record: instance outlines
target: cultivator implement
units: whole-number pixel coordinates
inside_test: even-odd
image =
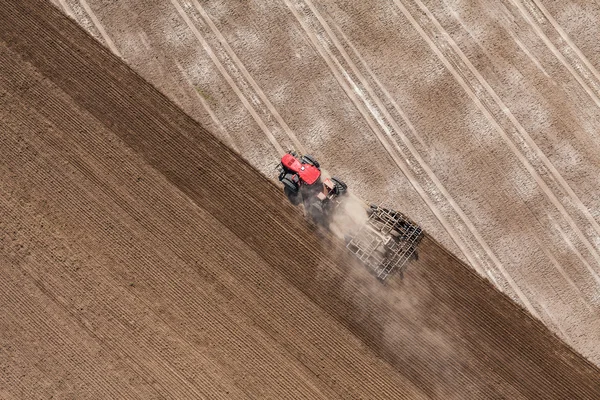
[[[385,281],[389,275],[395,272],[401,273],[409,260],[418,258],[417,247],[424,234],[421,228],[402,213],[375,205],[370,205],[368,220],[347,243],[346,247],[360,260],[361,260],[380,281]]]

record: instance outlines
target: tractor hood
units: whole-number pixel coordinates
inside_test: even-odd
[[[281,162],[284,167],[291,171],[298,174],[301,180],[306,184],[311,185],[319,179],[320,175],[320,170],[316,167],[312,165],[308,164],[303,164],[296,158],[290,154],[286,154],[282,156]]]

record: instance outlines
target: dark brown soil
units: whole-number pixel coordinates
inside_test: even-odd
[[[319,238],[287,202],[276,187],[47,2],[28,0],[17,2],[1,0],[0,5],[0,261],[0,396],[4,398],[285,398],[515,398],[600,399],[600,372],[428,236],[421,245],[419,261],[411,265],[405,277],[382,287],[349,258],[332,238]]]

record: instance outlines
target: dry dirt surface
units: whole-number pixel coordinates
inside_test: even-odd
[[[600,94],[600,6],[597,1],[579,0],[384,0],[362,1],[334,0],[120,0],[53,0],[58,7],[269,178],[274,176],[273,166],[283,148],[292,147],[312,153],[334,174],[342,177],[358,197],[399,209],[423,225],[429,233],[589,359],[600,365]]]
[[[285,201],[279,189],[47,2],[0,0],[0,12],[0,320],[0,397],[4,399],[51,398],[174,398],[299,398],[576,399],[600,399],[600,371],[428,236],[422,242],[420,258],[402,279],[383,287],[350,260],[335,240],[317,237],[298,212]]]

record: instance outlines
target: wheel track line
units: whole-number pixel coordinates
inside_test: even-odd
[[[59,5],[60,5],[62,11],[68,16],[73,19],[75,19],[74,15],[67,2],[65,1],[67,0],[57,0]]]
[[[376,84],[378,88],[382,91],[385,96],[396,111],[401,117],[403,121],[407,126],[412,134],[423,147],[427,147],[423,139],[407,116],[387,89],[381,82],[355,47],[351,42],[347,36],[341,29],[337,23],[329,16],[329,21],[344,40],[350,48],[363,67]]]
[[[438,30],[442,33],[449,43],[453,44],[454,46],[453,47],[456,53],[460,55],[462,54],[461,58],[466,65],[467,63],[470,69],[472,66],[472,71],[476,77],[479,75],[478,80],[481,82],[481,81],[485,82],[485,85],[490,86],[487,83],[474,67],[464,55],[460,49],[443,28],[435,18],[429,11],[430,10],[423,11],[429,14],[427,15],[430,15],[430,19],[435,23]],[[573,250],[580,259],[584,258],[583,257],[579,251],[579,250],[574,247],[570,242],[567,244],[571,250]],[[573,282],[571,279],[567,279],[567,281],[576,291],[581,296],[581,292]],[[555,259],[552,255],[548,250],[547,248],[543,248],[544,252],[549,256],[555,265],[558,265],[558,262],[554,263]],[[532,215],[534,219],[539,221],[539,219],[533,212],[530,208],[527,208],[527,212],[531,215]],[[497,104],[499,104],[503,110],[508,110],[508,108],[504,106],[504,103],[498,98]],[[563,277],[567,276],[569,275],[562,275],[566,273],[562,267],[559,267],[559,271]],[[522,127],[515,118],[516,123],[520,128],[521,129],[527,134],[523,127]],[[519,193],[519,191],[518,187],[511,183],[511,184],[515,189],[516,192]],[[509,31],[511,35],[516,40],[518,40],[514,34],[510,31]],[[541,151],[540,149],[539,154],[540,154],[544,157],[546,156]],[[557,170],[556,173],[561,180],[562,178],[558,172]],[[550,161],[548,159],[548,162],[552,168],[554,168]],[[569,185],[565,182],[565,184],[569,190],[571,190],[570,189]],[[528,136],[532,143],[536,146],[532,139]],[[490,88],[490,89],[495,96],[495,93],[491,87]],[[523,49],[525,52],[529,54],[527,50]],[[420,3],[420,0],[416,0],[417,3]],[[536,237],[535,241],[539,243],[539,242]],[[508,136],[506,140],[509,144],[508,139],[509,141]],[[582,207],[587,210],[582,203]],[[576,196],[573,192],[573,196],[575,196],[576,198]],[[511,114],[509,110],[510,115],[512,116],[512,112]],[[463,25],[463,28],[467,29]],[[593,221],[593,217],[590,216]],[[532,54],[530,56],[533,58]],[[479,79],[480,76],[481,79]],[[594,255],[594,253],[591,254]]]
[[[120,58],[123,58],[121,54],[118,50],[115,44],[107,33],[103,26],[89,5],[86,0],[77,0],[81,5],[89,16],[93,23],[100,33],[108,46],[112,52]]]
[[[244,106],[252,116],[261,129],[265,134],[270,142],[280,155],[285,154],[285,151],[277,141],[272,133],[261,118],[250,104],[246,98],[222,64],[207,42],[182,8],[178,0],[170,0],[173,5],[176,9],[180,16],[196,37],[223,77],[228,83],[232,89],[236,94]]]
[[[545,69],[543,67],[539,61],[527,48],[517,36],[515,32],[511,29],[506,29],[513,39],[518,46],[533,63],[549,80],[553,85],[557,85],[556,81],[552,79]],[[475,38],[476,34],[471,31],[465,23],[459,14],[453,8],[452,10],[452,5],[448,3],[448,0],[444,0],[444,3],[452,15],[460,24],[463,29],[478,43],[480,48],[484,51],[488,58],[492,58],[489,53],[480,42],[480,41]],[[498,13],[502,14],[503,10],[499,10]],[[507,19],[511,19],[508,16]]]
[[[553,178],[560,183],[563,189],[569,196],[579,210],[583,213],[594,228],[597,234],[600,234],[600,226],[591,214],[586,206],[582,202],[552,163],[545,155],[528,133],[493,89],[474,66],[431,12],[426,7],[421,0],[414,0],[430,19],[462,61],[469,69],[506,115],[525,141],[541,160],[546,168],[551,172]],[[564,216],[568,216],[568,220],[572,227],[577,231],[580,238],[588,243],[588,249],[600,264],[600,258],[597,250],[589,241],[582,231],[578,228],[568,212],[552,191],[545,183],[541,177],[529,162],[524,154],[519,151],[503,129],[500,133],[507,144],[512,144],[516,150],[513,150],[523,164],[534,177],[539,186],[542,188],[551,201]],[[594,249],[593,253],[589,246]],[[531,171],[536,171],[534,175]],[[540,185],[542,181],[544,186]]]
[[[511,150],[535,180],[538,185],[576,233],[600,266],[600,255],[593,245],[577,225],[571,216],[549,187],[526,158],[519,150],[490,112],[463,77],[450,63],[446,57],[415,20],[400,0],[393,0],[396,4],[417,30],[467,93],[501,136]],[[435,18],[420,0],[415,0],[423,12],[425,12],[447,40],[448,42],[474,75],[478,76],[480,82],[496,100],[507,116],[512,114],[466,57]],[[542,160],[547,160],[549,170],[557,181],[562,182],[568,187],[568,185],[522,127],[520,124],[514,126],[520,131],[524,131],[523,136],[533,149],[538,149],[537,154]],[[581,211],[586,208],[572,190],[575,197],[575,201]],[[600,227],[592,217],[593,225],[599,227],[598,231],[600,234]],[[510,120],[518,124],[514,116]],[[592,216],[587,210],[588,219]]]
[[[568,61],[543,31],[539,24],[533,19],[521,3],[517,0],[509,0],[519,11],[523,17],[531,26],[535,32],[549,49],[571,74],[577,81],[598,107],[600,107],[600,99]],[[593,74],[596,75],[597,71]]]
[[[552,263],[563,278],[575,292],[577,296],[581,301],[582,303],[590,313],[593,311],[592,307],[589,303],[579,287],[578,287],[565,270],[560,264],[554,255],[544,246],[540,243],[536,237],[535,239],[538,246]],[[569,246],[570,249],[573,250],[573,246]]]
[[[197,0],[191,0],[195,7],[206,23],[217,37],[219,41],[238,68],[242,73],[244,77],[250,84],[256,93],[266,106],[270,114],[274,116],[276,120],[286,133],[287,135],[300,152],[304,153],[306,152],[303,146],[292,131],[254,79],[247,70],[244,65],[235,53],[225,38],[218,29],[210,17]]]
[[[550,76],[547,72],[543,67],[540,62],[529,50],[512,30],[507,30],[515,42],[518,46],[529,58],[540,71],[551,81],[553,85],[557,85],[556,81],[550,77]],[[467,30],[466,26],[463,25],[463,29]]]
[[[546,314],[552,323],[561,334],[565,341],[573,342],[570,336],[561,328],[561,326],[553,315],[548,309],[546,305],[542,301],[540,304],[541,308],[542,307],[544,314]]]
[[[571,48],[588,69],[595,77],[600,82],[600,73],[572,40],[569,36],[563,29],[560,25],[554,18],[551,13],[547,10],[540,0],[529,0],[533,2],[562,38]]]
[[[429,197],[414,175],[405,163],[400,159],[372,119],[369,115],[369,113],[356,97],[355,92],[341,75],[335,64],[323,48],[319,45],[319,41],[306,25],[292,3],[288,0],[284,1],[303,29],[317,51],[326,63],[336,79],[345,92],[367,123],[394,162],[409,180],[412,185],[449,233],[452,238],[473,267],[481,273],[481,267],[459,236]],[[401,151],[400,155],[405,158]]]
[[[198,92],[195,87],[192,83],[191,79],[179,62],[175,59],[175,63],[181,74],[192,89],[202,106],[209,115],[211,119],[214,123],[218,130],[224,136],[227,141],[228,146],[232,148],[235,152],[240,153],[240,152],[233,139],[229,133],[218,118],[206,100]]]
[[[537,318],[540,319],[539,315],[528,299],[493,252],[489,246],[481,236],[470,220],[458,206],[447,191],[435,176],[433,172],[420,156],[414,147],[395,123],[388,112],[384,111],[388,120],[392,123],[398,134],[403,140],[419,164],[426,172],[437,187],[440,192],[442,192],[449,202],[465,223],[475,238],[507,282],[525,307],[526,307],[531,314]],[[358,76],[361,83],[365,86],[381,109],[385,110],[385,108],[377,97],[373,92],[368,83],[356,68],[339,42],[332,37],[332,40],[339,45],[339,50],[353,70],[354,73]],[[463,243],[458,234],[449,231],[452,230],[444,219],[440,219],[440,221],[445,227],[457,245],[480,274],[484,273],[482,267],[476,264],[471,260],[473,256],[465,252]],[[318,40],[312,39],[314,45],[317,47],[323,58],[325,58],[323,51],[318,44]],[[436,212],[429,200],[422,196],[422,197],[436,215]],[[396,142],[394,141],[397,150],[400,154],[404,154]],[[381,133],[376,134],[383,144]],[[327,29],[331,36],[335,36],[331,30]],[[338,61],[338,68],[343,69]],[[297,17],[298,21],[302,24],[301,20]],[[359,102],[354,100],[352,101],[356,104]],[[452,236],[456,235],[458,241]],[[335,70],[330,66],[335,75]],[[368,118],[363,112],[363,117]],[[373,131],[376,132],[378,131],[372,127]],[[414,184],[413,187],[419,191]],[[392,140],[391,135],[386,131]],[[297,14],[296,10],[292,11]],[[287,4],[289,0],[285,0]],[[342,83],[338,78],[338,82]],[[388,153],[392,154],[388,149]],[[405,165],[405,170],[408,170]],[[405,171],[405,176],[408,176]],[[398,162],[395,163],[400,166]],[[307,28],[304,28],[308,32]],[[442,214],[438,211],[440,215]]]
[[[549,213],[547,216],[555,230],[556,230],[571,249],[577,256],[583,264],[599,286],[600,286],[600,277],[598,274],[578,250],[570,239],[560,227],[560,226],[552,217]]]

